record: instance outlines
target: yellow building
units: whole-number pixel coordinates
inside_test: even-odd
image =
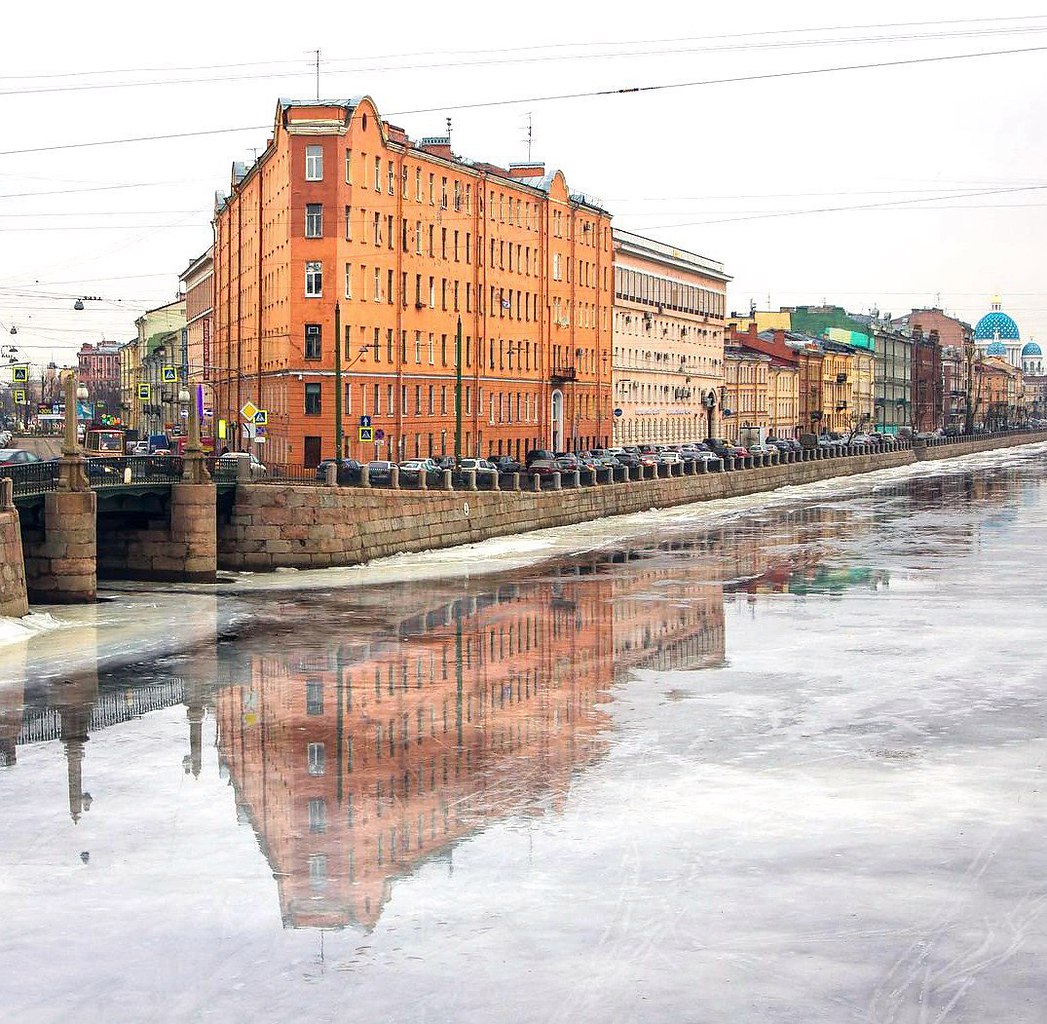
[[[875,357],[873,352],[858,348],[853,351],[851,377],[852,385],[851,409],[853,410],[853,417],[858,425],[867,424],[871,430],[874,419],[875,373]]]
[[[732,313],[727,319],[726,326],[745,334],[750,331],[751,326],[755,326],[755,333],[767,330],[779,330],[788,331],[792,330],[790,310],[786,309],[778,311],[762,311],[752,310],[747,314]]]
[[[725,391],[723,404],[721,429],[724,437],[729,440],[737,439],[740,427],[761,427],[771,431],[771,414],[769,408],[769,381],[771,360],[769,356],[740,347],[728,346],[725,350]]]
[[[784,438],[792,437],[799,422],[799,372],[796,365],[789,365],[772,359],[768,367],[768,394],[767,403],[770,433],[773,437]]]
[[[119,354],[120,386],[120,415],[124,424],[131,428],[138,429],[137,412],[139,404],[137,398],[137,383],[141,374],[141,363],[139,357],[138,339],[133,339],[120,347]]]

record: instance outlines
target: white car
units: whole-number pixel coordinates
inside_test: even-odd
[[[215,468],[222,477],[237,478],[239,471],[239,465],[246,460],[249,467],[248,472],[251,479],[256,479],[268,477],[268,471],[266,467],[253,453],[237,452],[228,452],[218,458]]]
[[[477,473],[478,476],[484,474],[498,476],[498,471],[496,467],[486,459],[464,458],[461,459],[460,468],[463,472],[473,470]]]
[[[760,442],[755,442],[748,445],[747,449],[751,455],[765,455],[778,452],[777,449],[767,444]]]

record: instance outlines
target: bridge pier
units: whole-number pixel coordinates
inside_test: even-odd
[[[12,481],[7,478],[0,478],[0,616],[20,617],[28,614],[28,606],[19,513],[14,504]]]
[[[45,495],[42,521],[38,530],[28,527],[23,531],[26,586],[29,600],[35,603],[60,603],[67,604],[92,603],[96,600],[97,588],[96,554],[97,550],[96,525],[97,497],[93,491],[54,491]]]

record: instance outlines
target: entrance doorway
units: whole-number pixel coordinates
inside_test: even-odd
[[[304,467],[310,469],[317,467],[321,460],[321,438],[317,436],[306,436],[304,439]]]
[[[552,392],[551,399],[551,434],[552,438],[551,445],[553,453],[563,451],[564,404],[562,391],[557,389]]]

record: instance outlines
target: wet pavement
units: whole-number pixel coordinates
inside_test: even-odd
[[[220,593],[116,593],[90,613],[54,613],[60,627],[0,648],[0,1004],[14,1021],[380,1021],[1041,1022],[1047,980],[1047,858],[1044,817],[1047,459],[1044,446],[695,509],[674,510],[397,561],[360,572],[241,578]]]

